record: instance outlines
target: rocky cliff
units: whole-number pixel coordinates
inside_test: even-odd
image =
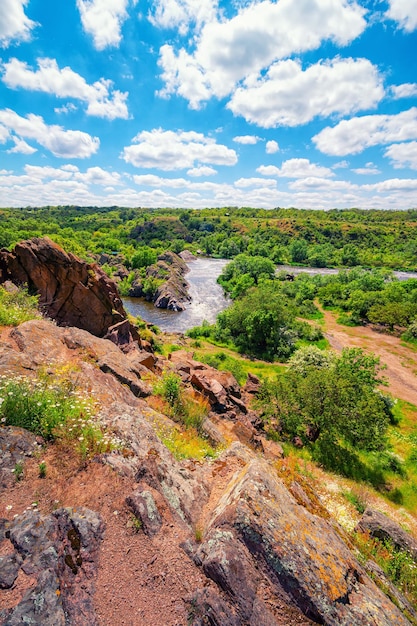
[[[127,321],[127,316],[115,284],[97,265],[84,262],[75,256],[66,252],[48,238],[36,238],[18,243],[12,251],[0,250],[0,284],[8,280],[16,284],[26,285],[31,292],[38,293],[40,297],[39,304],[44,313],[60,325],[81,327],[98,337],[104,337],[109,333],[116,342],[123,344],[139,339],[135,330]]]
[[[11,626],[29,619],[31,624],[151,624],[263,626],[302,624],[405,626],[411,620],[373,582],[345,542],[341,530],[322,515],[300,486],[291,493],[282,481],[274,464],[267,461],[255,445],[239,442],[239,428],[215,459],[202,462],[176,460],[161,441],[161,425],[171,421],[148,405],[149,378],[170,367],[183,374],[185,383],[204,388],[213,408],[211,424],[244,422],[249,413],[237,382],[181,354],[168,362],[137,349],[125,354],[111,342],[74,327],[60,328],[48,321],[36,320],[2,332],[0,348],[0,376],[34,375],[39,369],[59,370],[71,363],[81,387],[97,400],[99,420],[123,445],[73,469],[59,451],[21,430],[0,427],[1,462],[2,488],[0,495],[0,588],[0,624]],[[25,479],[14,482],[9,471],[17,461],[25,463]],[[48,475],[41,479],[35,471],[40,458],[47,459]],[[130,520],[139,520],[139,529],[134,533]],[[206,382],[196,385],[196,375]]]

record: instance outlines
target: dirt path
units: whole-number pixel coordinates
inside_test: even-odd
[[[325,335],[333,349],[340,350],[345,347],[360,347],[367,351],[371,351],[380,357],[381,361],[387,368],[382,372],[388,383],[388,389],[393,396],[411,403],[417,406],[417,353],[411,349],[401,344],[401,340],[397,337],[377,332],[369,327],[350,327],[339,325],[336,321],[335,316],[332,312],[323,310],[325,325]]]

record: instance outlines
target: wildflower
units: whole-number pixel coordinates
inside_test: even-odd
[[[13,508],[12,505],[6,505],[5,509],[7,510],[5,511],[9,511]]]

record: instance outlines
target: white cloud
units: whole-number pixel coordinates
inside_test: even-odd
[[[411,169],[417,170],[417,141],[411,141],[413,142],[394,144],[388,147],[383,155],[389,158],[396,169],[409,167]]]
[[[273,154],[279,151],[279,145],[275,140],[271,140],[266,142],[266,153],[269,154]]]
[[[278,59],[283,59],[292,54],[319,48],[323,41],[331,41],[340,46],[346,45],[360,35],[366,28],[364,17],[366,11],[354,1],[338,0],[283,0],[279,2],[265,1],[255,2],[240,10],[234,18],[208,22],[203,28],[197,42],[195,52],[191,55],[183,48],[177,52],[172,45],[161,46],[159,63],[162,69],[162,76],[166,86],[160,93],[165,96],[175,92],[188,100],[192,108],[200,108],[201,102],[214,95],[221,98],[232,92],[237,82],[262,70]]]
[[[16,153],[27,154],[27,155],[35,153],[37,149],[32,147],[26,142],[18,137],[14,136],[16,137],[12,137],[12,141],[13,140],[15,144],[14,148],[9,149],[7,152],[10,153]]]
[[[234,182],[235,187],[240,188],[258,187],[262,188],[267,187],[275,188],[277,185],[277,181],[273,179],[258,178],[252,177],[254,178],[242,178]]]
[[[349,154],[358,154],[368,147],[398,141],[404,141],[417,138],[417,108],[414,107],[398,114],[390,115],[372,115],[357,117],[339,122],[335,127],[327,127],[313,137],[313,141],[318,149],[322,152],[329,155],[343,156]]]
[[[215,140],[193,131],[188,132],[180,131],[176,132],[159,129],[141,132],[133,140],[133,145],[125,147],[121,156],[126,161],[137,167],[150,168],[159,168],[163,170],[171,170],[191,168],[198,164],[233,165],[237,164],[237,156],[234,150],[230,149],[223,145],[217,144]]]
[[[217,0],[156,0],[153,11],[148,17],[152,24],[160,28],[164,28],[177,29],[183,36],[187,33],[190,23],[194,23],[198,30],[205,23],[214,20],[218,3]]]
[[[0,125],[0,143],[4,144],[5,143],[10,139],[10,133],[8,129],[4,126],[2,125]]]
[[[20,116],[15,112],[9,109],[4,109],[0,111],[0,123],[19,137],[35,140],[40,145],[52,152],[55,156],[63,158],[86,158],[97,152],[100,142],[98,138],[81,131],[65,130],[60,126],[56,125],[47,125],[41,116],[30,114],[25,118]]]
[[[3,72],[2,80],[11,89],[23,88],[30,91],[38,91],[54,95],[61,98],[71,97],[88,103],[87,114],[110,119],[120,118],[128,119],[128,112],[126,104],[127,94],[116,90],[112,91],[112,81],[102,78],[91,85],[87,83],[83,77],[68,67],[59,68],[55,59],[41,58],[37,60],[39,70],[35,71],[24,62],[13,57],[9,62],[3,64]]]
[[[108,172],[100,167],[96,166],[87,169],[85,173],[75,173],[74,178],[87,184],[99,185],[104,187],[109,185],[113,185],[112,186],[121,184],[121,175],[116,172]]]
[[[304,158],[294,158],[283,162],[281,168],[272,165],[266,166],[263,165],[257,168],[257,172],[263,175],[291,178],[317,177],[324,178],[334,176],[334,173],[329,168],[317,165]]]
[[[373,184],[367,184],[362,186],[362,189],[369,191],[375,191],[379,193],[383,193],[397,191],[403,192],[406,191],[417,191],[417,179],[400,179],[396,178],[394,179],[390,179]]]
[[[73,171],[69,171],[63,166],[60,168],[54,168],[50,166],[42,166],[26,165],[24,169],[25,169],[26,174],[32,178],[43,180],[51,179],[58,180],[69,180],[73,175]],[[78,168],[75,167],[74,171],[79,172]]]
[[[206,176],[210,176],[214,175],[218,173],[214,168],[207,166],[201,166],[199,167],[192,168],[187,171],[187,175],[194,177]]]
[[[353,172],[359,175],[376,175],[381,173],[381,171],[376,167],[374,163],[367,163],[366,162],[365,167],[352,169],[352,173]]]
[[[243,136],[237,136],[233,138],[234,142],[246,145],[255,145],[260,139],[259,137],[252,135],[245,135]]]
[[[310,176],[290,183],[289,188],[293,190],[309,190],[313,189],[345,191],[356,189],[359,187],[347,181],[335,180],[331,180],[314,176]]]
[[[374,108],[384,95],[382,82],[377,70],[367,59],[341,59],[337,58],[330,62],[314,64],[303,71],[300,61],[290,60],[279,61],[270,67],[266,75],[252,79],[236,90],[227,106],[236,115],[243,116],[246,121],[268,128],[280,125],[293,126],[307,123],[317,116],[329,116],[335,113],[344,115],[364,109]]]
[[[165,178],[155,175],[134,175],[133,179],[136,184],[142,186],[160,187],[181,188],[188,187],[189,183],[186,179],[182,178],[177,178],[171,179]]]
[[[77,106],[76,106],[72,103],[68,103],[64,105],[63,106],[54,108],[54,112],[58,114],[67,114],[71,112],[75,112],[77,110]]]
[[[388,18],[398,22],[401,28],[407,32],[411,32],[417,28],[417,0],[389,0],[389,8],[386,14]]]
[[[121,27],[128,16],[127,9],[130,0],[77,0],[77,6],[79,10],[83,27],[85,31],[93,37],[94,45],[97,50],[102,50],[110,46],[118,46],[121,39]]]
[[[24,8],[29,2],[29,0],[1,0],[0,27],[0,45],[5,48],[13,41],[26,41],[30,39],[31,31],[37,24],[28,18],[24,12]]]
[[[392,96],[396,99],[411,97],[417,95],[417,83],[405,83],[395,86],[391,86],[390,90],[392,94]]]

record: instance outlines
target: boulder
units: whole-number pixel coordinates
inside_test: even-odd
[[[153,496],[149,490],[139,487],[126,499],[126,503],[134,515],[141,521],[144,532],[151,537],[157,534],[161,528],[162,524],[162,520]]]
[[[408,621],[403,615],[369,578],[332,527],[327,521],[309,512],[294,499],[281,481],[264,461],[254,459],[231,480],[214,510],[205,535],[196,556],[203,569],[236,604],[243,623],[252,623],[255,600],[261,598],[261,589],[268,585],[274,597],[272,607],[278,607],[285,596],[309,619],[328,626],[378,624],[379,626],[408,625]]]
[[[21,567],[25,573],[35,578],[35,586],[27,591],[17,605],[8,611],[3,626],[13,626],[24,623],[46,626],[82,626],[86,625],[97,626],[93,601],[94,581],[98,564],[98,552],[104,529],[101,518],[91,510],[81,507],[76,510],[68,509],[59,509],[48,516],[41,516],[36,510],[27,511],[10,522],[6,522],[6,535],[14,548],[14,552],[6,557],[9,571],[9,583],[13,576],[17,576],[17,570]]]
[[[30,291],[39,293],[39,304],[47,316],[53,319],[60,325],[82,328],[99,337],[104,337],[112,326],[127,319],[127,315],[114,282],[95,264],[88,264],[70,253],[66,253],[62,248],[48,238],[34,238],[15,245],[14,251],[0,250],[0,283],[9,280],[17,284],[26,284]],[[138,340],[139,336],[134,328],[130,326],[131,340]]]
[[[408,533],[398,524],[382,513],[368,507],[354,530],[369,533],[371,536],[381,540],[389,540],[396,549],[409,552],[413,558],[417,563],[417,541],[413,536]]]
[[[164,281],[158,288],[153,296],[153,300],[155,307],[179,311],[185,310],[185,305],[191,299],[188,293],[188,282],[183,278],[188,269],[181,257],[170,251],[166,251],[159,256],[157,262],[147,268],[146,273],[147,278],[151,277]]]
[[[9,427],[0,427],[0,491],[11,487],[16,481],[14,470],[17,464],[24,464],[26,458],[31,457],[36,451],[40,450],[41,444],[41,439],[23,428]]]

